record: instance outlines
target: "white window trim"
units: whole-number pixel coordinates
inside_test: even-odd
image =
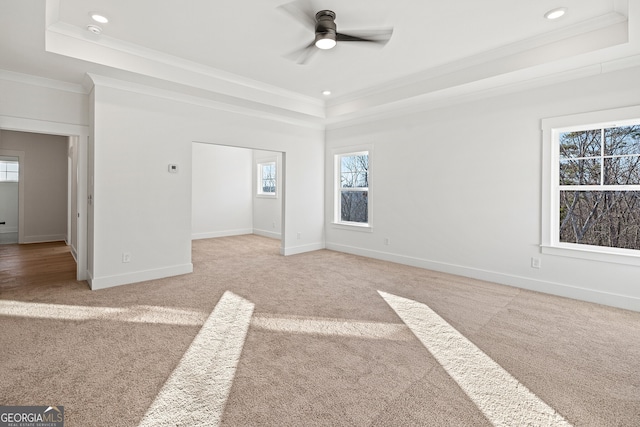
[[[333,228],[352,231],[373,232],[373,217],[372,202],[373,198],[372,193],[373,145],[361,145],[357,146],[343,147],[332,150],[333,172],[333,214],[331,224]],[[368,178],[369,186],[367,190],[368,194],[368,201],[367,205],[368,213],[368,223],[362,223],[343,221],[339,220],[340,216],[340,164],[339,160],[340,156],[362,154],[368,153]]]
[[[575,130],[581,130],[587,126],[592,127],[622,126],[630,122],[637,122],[640,117],[640,106],[599,111],[542,119],[542,207],[541,218],[542,222],[541,253],[596,261],[640,266],[640,250],[623,249],[561,242],[559,240],[559,201],[557,195],[559,191],[559,172],[560,154],[557,142],[560,133]],[[636,189],[640,190],[640,186],[610,186],[616,189]]]
[[[263,198],[278,198],[279,191],[278,190],[278,177],[279,173],[278,168],[278,163],[276,158],[272,159],[266,160],[261,160],[256,162],[256,197]],[[266,193],[262,192],[262,165],[271,165],[272,163],[275,167],[275,193]]]

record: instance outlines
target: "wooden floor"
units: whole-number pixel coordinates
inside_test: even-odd
[[[76,279],[76,264],[70,251],[70,247],[63,242],[51,242],[49,243],[25,244],[20,245],[14,244],[0,245],[0,291],[23,287],[40,286],[46,286]]]

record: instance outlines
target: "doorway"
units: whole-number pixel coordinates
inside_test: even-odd
[[[279,240],[284,246],[284,182],[284,159],[285,153],[276,151],[267,151],[241,147],[199,142],[193,142],[192,147],[192,239],[198,239],[250,234],[256,234]],[[273,191],[268,194],[261,190],[259,182],[259,164],[273,164]]]
[[[89,127],[87,126],[13,117],[0,115],[0,142],[5,131],[29,132],[40,134],[63,136],[75,140],[74,168],[77,173],[75,183],[75,195],[73,195],[77,211],[74,219],[76,223],[72,230],[78,232],[74,237],[77,244],[74,255],[76,259],[76,280],[87,280],[89,275],[87,265],[87,258],[88,234],[92,231],[87,220],[87,206],[88,158],[87,154],[89,137]],[[24,185],[19,185],[19,218],[24,210]],[[12,150],[2,144],[0,150],[0,155],[16,156]],[[24,221],[18,220],[18,235],[19,243],[23,243],[20,239],[23,234]],[[23,158],[18,151],[17,156],[21,159],[19,163],[23,165]],[[24,168],[20,168],[19,174],[23,174]],[[24,182],[23,178],[19,178],[20,183]],[[66,174],[67,168],[63,166]],[[25,155],[24,151],[21,155]]]

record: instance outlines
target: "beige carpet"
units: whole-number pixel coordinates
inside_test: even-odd
[[[66,281],[39,288],[28,287],[2,291],[0,298],[0,405],[64,405],[67,426],[209,425],[238,426],[477,426],[506,425],[525,425],[638,426],[640,418],[640,313],[631,312],[329,251],[281,257],[278,242],[257,235],[193,241],[194,274],[91,292],[84,283]],[[178,407],[186,409],[187,422],[180,422]],[[546,417],[530,416],[529,407]]]

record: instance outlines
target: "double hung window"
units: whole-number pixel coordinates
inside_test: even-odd
[[[264,196],[276,196],[277,181],[276,176],[276,162],[267,162],[265,163],[258,163],[257,168],[257,194]]]
[[[370,181],[369,164],[369,151],[360,151],[335,155],[336,184],[335,203],[335,223],[350,225],[370,226],[370,209],[369,186]]]
[[[637,118],[603,121],[599,123],[576,124],[554,127],[554,123],[563,123],[561,118],[542,123],[545,134],[545,161],[550,164],[545,173],[546,193],[543,197],[543,219],[548,218],[543,223],[543,252],[545,247],[610,255],[626,258],[640,257],[640,110],[636,108],[638,114]],[[585,120],[598,117],[597,112],[584,116]],[[629,116],[629,109],[622,109],[623,116]],[[574,122],[580,120],[579,116],[572,118]],[[610,116],[611,112],[603,112],[604,116]],[[600,259],[591,255],[586,258]]]

